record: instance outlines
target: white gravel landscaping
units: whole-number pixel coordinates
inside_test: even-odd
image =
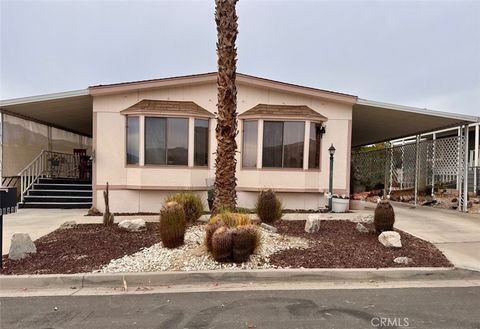
[[[241,264],[227,263],[220,263],[215,261],[204,247],[205,225],[198,225],[189,228],[185,235],[185,245],[179,248],[173,249],[164,248],[161,243],[156,244],[132,255],[128,255],[118,259],[113,260],[96,272],[110,273],[115,272],[142,272],[165,271],[190,271],[213,270],[236,269],[258,269],[279,268],[269,263],[269,256],[279,251],[294,248],[306,248],[310,246],[306,239],[295,237],[285,236],[260,228],[262,242],[261,246],[254,255],[251,256],[249,261]]]

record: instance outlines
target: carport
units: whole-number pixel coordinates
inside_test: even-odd
[[[358,99],[357,103],[353,107],[352,140],[352,162],[351,167],[352,179],[368,184],[369,180],[375,182],[382,181],[384,194],[390,194],[395,191],[410,191],[412,200],[417,204],[419,193],[424,193],[429,186],[429,195],[434,196],[435,189],[455,181],[458,194],[458,210],[467,211],[469,172],[476,183],[477,177],[477,167],[469,168],[469,130],[469,126],[478,122],[479,117],[430,110],[384,103],[362,99]],[[446,130],[456,126],[455,134],[446,138],[436,139],[436,134],[431,132]],[[475,128],[474,157],[474,166],[478,166],[478,147],[479,133],[477,124]],[[373,151],[365,152],[369,149],[360,147],[379,143],[383,145]]]

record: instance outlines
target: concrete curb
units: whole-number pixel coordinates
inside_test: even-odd
[[[437,280],[462,279],[480,279],[480,273],[456,268],[388,268],[386,269],[292,269],[243,271],[245,270],[219,271],[175,272],[127,273],[97,273],[46,275],[34,275],[0,276],[0,290],[29,289],[93,288],[114,288],[123,287],[125,282],[130,287],[135,286],[146,287],[226,283],[242,283],[303,282],[340,282],[344,281],[357,282],[373,280],[380,281]]]

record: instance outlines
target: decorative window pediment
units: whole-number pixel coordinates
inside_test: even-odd
[[[292,119],[307,120],[323,122],[323,121],[327,121],[327,118],[305,105],[279,105],[263,104],[259,104],[254,107],[239,115],[239,119]]]
[[[200,117],[201,118],[214,118],[214,114],[191,101],[176,101],[152,100],[145,99],[120,112],[120,113],[126,115],[151,115],[174,116]]]

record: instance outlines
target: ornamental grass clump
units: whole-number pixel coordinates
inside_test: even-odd
[[[203,202],[200,197],[196,194],[188,192],[179,192],[169,196],[166,200],[166,202],[174,201],[180,204],[183,208],[185,213],[185,217],[187,222],[192,223],[199,219],[202,215],[204,211],[204,206]]]
[[[377,233],[380,233],[384,231],[393,231],[394,221],[395,223],[395,217],[394,210],[389,200],[381,199],[378,203],[375,209],[374,216],[374,222],[375,228]]]
[[[275,194],[273,190],[269,189],[260,192],[257,202],[256,207],[256,212],[261,221],[265,223],[270,224],[278,220],[282,217],[282,206],[281,202]]]
[[[211,253],[214,259],[220,262],[229,262],[233,261],[239,263],[247,261],[250,257],[260,245],[261,238],[257,226],[252,224],[247,214],[241,214],[225,212],[212,217],[206,227],[206,232],[205,243],[207,248]]]
[[[160,234],[162,242],[164,247],[169,248],[175,248],[180,246],[184,244],[184,238],[186,227],[185,213],[183,207],[177,202],[172,201],[167,203],[166,203],[160,212]]]

